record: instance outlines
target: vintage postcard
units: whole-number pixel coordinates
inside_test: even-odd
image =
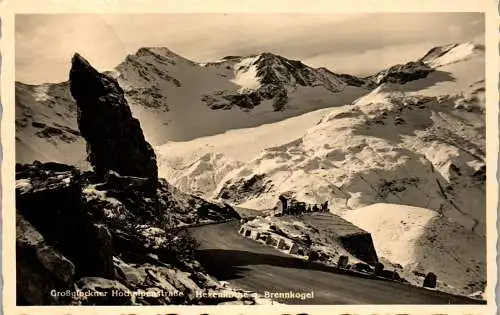
[[[82,1],[3,1],[2,6],[2,234],[3,302],[5,314],[453,314],[495,314],[496,285],[498,113],[498,14],[494,1],[267,1]]]

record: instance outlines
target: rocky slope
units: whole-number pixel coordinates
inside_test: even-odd
[[[262,150],[291,141],[303,135],[304,131],[316,125],[321,118],[331,110],[329,109],[321,109],[309,113],[253,128],[246,128],[230,131],[223,134],[198,138],[190,141],[178,142],[169,142],[156,148],[157,152],[160,176],[166,179],[183,190],[193,193],[199,193],[208,198],[212,196],[223,177],[233,170],[240,167],[258,155]]]
[[[159,161],[160,177],[171,179],[171,184],[183,191],[195,194],[201,196],[210,196],[227,173],[242,166],[244,163],[226,157],[220,153],[210,153],[200,154],[201,153],[198,149],[192,160],[188,160],[186,156],[178,157],[165,154],[161,156],[162,160]]]
[[[242,291],[230,290],[207,275],[191,255],[197,244],[184,230],[175,228],[186,224],[215,221],[240,217],[232,208],[214,204],[182,193],[164,181],[160,181],[154,195],[144,190],[144,181],[129,177],[120,177],[110,174],[104,182],[92,172],[81,173],[78,169],[63,163],[33,163],[16,166],[16,235],[17,305],[153,305],[176,304],[217,304],[225,302],[255,303],[255,298],[249,295],[244,298]],[[221,296],[208,298],[201,296],[210,292]],[[69,294],[53,295],[52,290]]]
[[[70,75],[71,94],[77,101],[78,128],[88,142],[88,159],[94,171],[83,172],[73,166],[53,162],[16,165],[16,297],[18,305],[153,305],[176,304],[214,304],[225,303],[256,304],[257,297],[246,292],[229,289],[208,276],[193,257],[196,242],[182,226],[192,224],[241,218],[230,206],[215,204],[181,192],[162,179],[158,180],[155,156],[151,146],[145,140],[139,123],[131,114],[122,90],[114,79],[98,72],[81,56],[74,55]],[[122,154],[109,161],[110,155],[103,148],[111,141],[110,149]],[[94,136],[99,130],[101,137]]]

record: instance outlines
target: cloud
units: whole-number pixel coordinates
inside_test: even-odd
[[[423,43],[386,46],[382,48],[372,49],[356,54],[345,53],[339,54],[324,54],[305,59],[304,62],[309,65],[316,67],[320,67],[325,65],[329,65],[329,69],[337,73],[347,73],[359,76],[367,76],[376,73],[382,69],[387,68],[396,64],[401,64],[421,58],[432,48],[443,43],[437,42],[425,42]]]
[[[466,41],[484,35],[484,15],[479,13],[378,13],[374,14],[130,14],[100,15],[96,14],[82,15],[16,15],[16,79],[28,83],[54,82],[67,80],[70,56],[76,51],[88,58],[91,63],[101,70],[112,69],[129,54],[144,46],[164,46],[190,59],[201,62],[211,61],[226,55],[246,55],[267,51],[332,69],[350,73],[368,73],[414,57],[436,45]]]

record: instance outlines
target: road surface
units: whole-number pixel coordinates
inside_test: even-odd
[[[336,273],[334,268],[318,264],[311,264],[297,258],[282,253],[275,249],[245,238],[238,234],[238,221],[227,223],[203,226],[190,229],[191,233],[202,244],[197,254],[199,260],[208,272],[219,280],[228,282],[237,287],[257,292],[263,295],[267,292],[278,293],[292,292],[297,293],[307,293],[314,292],[312,298],[300,299],[301,298],[272,299],[281,303],[290,304],[426,304],[465,304],[480,303],[480,301],[415,287],[395,282],[362,278]]]

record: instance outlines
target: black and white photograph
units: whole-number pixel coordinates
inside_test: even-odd
[[[15,241],[15,302],[17,306],[306,305],[410,305],[488,304],[487,290],[486,98],[485,12],[389,12],[385,13],[126,13],[15,14],[15,199]]]

